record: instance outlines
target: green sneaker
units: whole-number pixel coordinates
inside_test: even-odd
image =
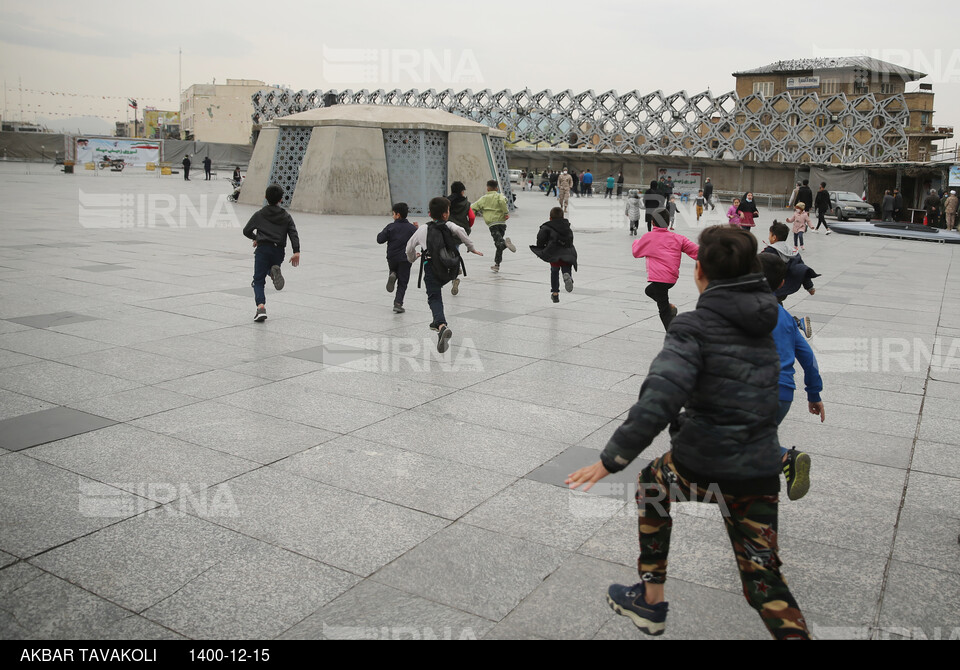
[[[787,453],[787,459],[784,463],[783,470],[787,485],[788,498],[793,501],[798,500],[805,496],[809,490],[810,484],[810,474],[811,460],[809,455],[799,451],[793,446]]]

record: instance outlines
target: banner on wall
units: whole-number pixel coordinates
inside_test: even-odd
[[[97,162],[107,159],[123,159],[127,166],[144,166],[148,163],[156,163],[160,161],[160,143],[155,141],[77,137],[76,142],[76,159],[78,163]]]
[[[960,186],[960,165],[954,165],[950,166],[949,173],[949,186],[952,187],[956,186]]]
[[[663,178],[671,177],[673,182],[673,192],[678,195],[683,194],[687,194],[694,198],[701,187],[702,171],[697,169],[690,170],[686,169],[676,169],[660,168],[658,171],[658,179]]]

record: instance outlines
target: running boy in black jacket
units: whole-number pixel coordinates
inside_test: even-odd
[[[283,196],[283,188],[277,185],[271,185],[266,190],[265,196],[268,204],[253,215],[243,230],[244,237],[254,240],[255,254],[255,269],[252,284],[257,305],[257,311],[254,320],[262,323],[267,317],[265,306],[265,278],[269,273],[274,283],[275,289],[279,291],[283,289],[285,281],[281,273],[281,266],[284,260],[286,243],[288,236],[294,252],[289,263],[294,267],[298,267],[300,259],[300,243],[295,224],[289,213],[278,204]]]
[[[412,264],[407,259],[405,248],[408,241],[417,230],[417,224],[411,223],[407,220],[409,209],[406,203],[401,202],[393,205],[393,222],[389,224],[378,234],[377,239],[378,244],[387,244],[387,255],[388,267],[390,272],[386,287],[387,292],[393,292],[396,286],[396,295],[393,308],[394,313],[404,313],[403,302],[410,275]]]
[[[695,280],[701,295],[695,310],[676,316],[668,330],[662,351],[654,361],[626,421],[612,436],[597,463],[568,476],[568,485],[587,489],[610,473],[622,470],[642,452],[664,428],[670,426],[671,450],[641,472],[637,494],[641,554],[637,565],[642,582],[632,586],[611,585],[607,601],[617,613],[627,616],[645,633],[658,636],[664,631],[668,606],[663,597],[672,525],[670,501],[689,500],[719,504],[736,556],[745,595],[775,639],[810,638],[806,623],[779,570],[777,522],[781,459],[777,434],[779,357],[771,334],[778,322],[779,306],[759,268],[756,237],[726,226],[714,226],[701,233]]]

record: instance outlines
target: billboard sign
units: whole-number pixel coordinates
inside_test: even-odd
[[[101,138],[91,138],[77,137],[76,142],[76,159],[78,163],[99,162],[103,160],[120,158],[129,166],[144,166],[148,163],[157,163],[160,159],[160,143],[156,141]]]

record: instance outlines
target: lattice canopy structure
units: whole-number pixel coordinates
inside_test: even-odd
[[[621,95],[616,92],[529,91],[437,91],[365,90],[357,91],[261,91],[253,96],[255,124],[324,106],[324,99],[334,98],[338,105],[369,105],[442,110],[508,133],[508,146],[542,145],[639,155],[652,154],[763,162],[802,163],[893,162],[907,157],[909,113],[903,94],[879,99],[872,94],[849,98],[843,94],[821,97],[813,93],[796,97],[786,92],[766,99],[758,93],[742,99],[733,92],[715,96],[708,91],[689,96],[685,91],[669,94],[660,91],[644,94],[634,91]]]
[[[485,192],[487,180],[496,179],[512,204],[503,132],[446,112],[426,108],[350,105],[314,109],[274,119],[262,127],[239,200],[246,204],[261,204],[267,184],[279,184],[285,190],[283,205],[295,210],[319,213],[387,215],[395,202],[406,202],[414,215],[427,215],[430,198],[449,194],[452,181],[464,182],[467,197],[476,200]]]

